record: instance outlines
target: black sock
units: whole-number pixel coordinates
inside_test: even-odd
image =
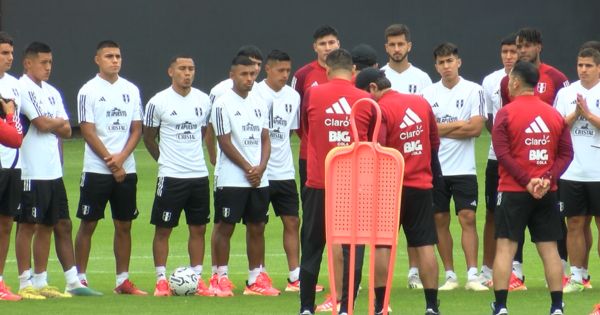
[[[438,290],[436,289],[429,289],[425,288],[424,291],[426,303],[426,307],[427,309],[431,309],[436,312],[438,312],[438,308],[437,301]]]
[[[495,307],[496,307],[495,311],[497,311],[501,308],[506,308],[507,298],[508,294],[508,290],[496,290],[494,291],[495,297]]]
[[[382,311],[384,302],[386,288],[385,286],[383,287],[377,287],[374,289],[375,297],[375,312],[377,313]]]
[[[315,297],[315,288],[317,280],[317,277],[311,273],[301,268],[299,277],[300,283],[300,294],[301,312],[305,310],[310,310],[308,311],[314,312]]]
[[[562,309],[563,291],[552,291],[550,292],[552,304],[551,307],[551,311],[558,309]]]

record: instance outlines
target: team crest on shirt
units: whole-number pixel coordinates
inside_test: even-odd
[[[456,100],[456,108],[462,108],[464,105],[464,100],[462,99],[458,100]]]
[[[195,110],[195,115],[199,117],[202,116],[203,113],[201,108],[200,107],[196,107]]]
[[[230,208],[226,207],[223,207],[222,210],[222,214],[224,218],[226,218],[230,216],[231,212]]]
[[[408,87],[408,92],[413,94],[417,93],[417,85],[413,84],[409,84]]]
[[[171,220],[172,214],[170,211],[164,211],[162,215],[162,220],[165,222],[169,222]]]
[[[260,109],[255,109],[254,112],[255,112],[255,116],[258,118],[261,118],[262,114]]]
[[[129,94],[122,94],[123,101],[126,103],[129,103],[130,102],[130,98]]]
[[[90,206],[88,205],[83,205],[82,208],[82,213],[85,217],[86,216],[89,214],[90,210]]]
[[[600,108],[600,99],[597,99],[596,102],[596,107],[599,108]]]
[[[287,113],[291,113],[293,108],[292,104],[285,104],[285,110]]]
[[[19,97],[19,93],[18,89],[14,88],[12,88],[13,94],[14,96]]]
[[[540,93],[544,93],[547,89],[547,84],[544,82],[538,82],[537,87],[537,91]]]
[[[51,97],[48,97],[49,102],[51,105],[55,105],[56,103],[56,101],[54,97],[53,96],[49,96]]]

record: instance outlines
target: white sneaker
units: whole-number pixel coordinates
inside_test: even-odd
[[[438,288],[439,291],[448,291],[453,290],[459,287],[458,280],[450,277],[448,277],[443,285]]]
[[[466,283],[465,288],[466,290],[479,291],[488,291],[489,289],[487,286],[483,285],[480,281],[480,279],[473,279],[475,280],[471,280]]]
[[[411,289],[423,289],[423,286],[420,278],[418,274],[413,274],[408,277],[408,288]]]

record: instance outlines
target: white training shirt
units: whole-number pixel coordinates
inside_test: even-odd
[[[16,106],[16,111],[14,117],[18,118],[22,101],[21,102],[20,84],[18,79],[7,73],[5,73],[0,79],[0,95],[6,99],[13,99]],[[11,168],[15,168],[19,169],[21,166],[19,155],[18,156],[19,149],[11,148],[4,146],[0,144],[0,161],[2,168],[6,169]]]
[[[269,131],[271,143],[271,152],[266,173],[269,180],[295,180],[295,170],[290,141],[290,131],[295,130],[299,128],[299,111],[300,97],[297,91],[287,85],[277,92],[272,89],[266,84],[266,79],[255,85],[253,95],[261,100],[263,104],[268,105]]]
[[[583,117],[579,116],[575,121],[571,129],[571,135],[574,153],[574,158],[561,178],[567,180],[586,182],[600,181],[600,169],[596,164],[600,159],[600,149],[591,146],[591,145],[600,143],[600,137],[599,130]],[[581,85],[580,80],[567,87],[560,89],[556,96],[554,106],[564,117],[575,111],[577,94],[581,94],[585,98],[588,108],[593,115],[600,116],[600,82],[588,90]]]
[[[502,68],[491,73],[484,78],[482,82],[482,86],[484,94],[486,107],[486,116],[492,114],[494,121],[491,122],[494,123],[496,115],[502,104],[502,100],[500,92],[500,83],[503,78],[507,75],[504,68]],[[495,160],[497,159],[491,142],[488,155],[488,159]]]
[[[411,64],[409,66],[406,70],[401,73],[399,73],[390,67],[388,63],[380,69],[385,71],[386,76],[391,83],[393,89],[401,93],[410,94],[422,94],[422,89],[433,84],[428,74]]]
[[[32,81],[26,74],[20,77],[22,98],[21,113],[29,120],[29,126],[21,147],[22,180],[52,180],[60,178],[63,176],[59,147],[59,140],[57,136],[50,132],[42,132],[37,129],[34,124],[30,122],[39,117],[43,116],[68,120],[61,95],[56,89],[46,82],[41,82],[41,87]]]
[[[215,101],[222,95],[233,88],[233,81],[230,77],[220,82],[216,85],[210,90],[209,98],[210,98],[211,105],[214,105]],[[216,159],[214,171],[214,177],[216,178],[218,175],[219,165],[220,161],[219,161],[221,154],[220,148],[217,143],[216,148]]]
[[[212,109],[211,118],[211,122],[217,136],[231,134],[231,141],[233,145],[249,164],[255,166],[260,165],[261,155],[261,134],[263,129],[268,129],[269,124],[267,107],[250,94],[246,98],[242,98],[231,89],[214,101]],[[219,154],[218,173],[216,180],[216,187],[251,187],[245,176],[245,172],[233,162],[221,151]],[[265,187],[269,184],[265,173],[258,187]]]
[[[207,125],[211,107],[208,95],[193,87],[186,96],[179,95],[171,86],[152,97],[147,103],[144,122],[145,126],[159,128],[159,146],[158,177],[193,178],[207,177],[209,175],[204,156],[202,144],[202,128]]]
[[[83,86],[78,92],[78,119],[79,123],[85,122],[94,124],[97,135],[110,154],[122,152],[130,136],[130,129],[132,121],[141,121],[142,111],[139,89],[132,83],[120,76],[113,84],[97,75]],[[84,151],[83,172],[88,172],[104,174],[112,174],[103,159],[97,155],[86,142]],[[135,162],[133,152],[123,163],[124,171],[129,174],[136,172]]]
[[[423,97],[428,101],[431,106],[438,123],[448,123],[458,121],[467,121],[473,117],[480,116],[485,118],[485,103],[482,89],[480,85],[460,77],[458,84],[451,89],[447,88],[439,81],[423,90]],[[476,175],[475,152],[475,138],[459,139],[453,139],[442,137],[438,154],[442,170],[443,176],[462,175]]]

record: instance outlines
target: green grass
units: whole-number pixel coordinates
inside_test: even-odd
[[[106,296],[98,298],[80,298],[40,301],[25,301],[17,303],[0,303],[0,314],[96,314],[119,313],[147,314],[184,313],[215,314],[294,314],[298,312],[299,299],[297,294],[284,293],[279,297],[250,297],[242,295],[243,284],[247,276],[247,260],[245,254],[244,227],[240,224],[232,240],[230,266],[231,279],[237,286],[234,298],[179,297],[165,298],[118,296],[112,293],[115,279],[112,246],[113,227],[109,219],[100,222],[93,239],[93,245],[88,271],[88,278],[92,287],[103,292]],[[155,280],[151,249],[153,228],[149,223],[156,178],[156,164],[141,144],[135,152],[139,179],[138,190],[138,204],[140,215],[133,225],[133,248],[130,272],[132,280],[142,289],[152,292]],[[512,314],[548,314],[549,296],[545,287],[541,262],[533,245],[527,242],[525,252],[525,270],[529,291],[509,293],[509,306]],[[405,238],[400,237],[391,302],[395,314],[422,314],[424,305],[423,292],[406,289],[407,258],[405,252]],[[444,314],[489,314],[489,304],[493,299],[493,292],[474,293],[459,289],[452,292],[440,292],[441,309]],[[281,221],[272,214],[270,222],[267,226],[266,263],[275,285],[280,288],[284,288],[287,275],[287,265],[281,242]],[[78,188],[83,152],[83,142],[79,139],[65,141],[65,178],[75,233],[80,221],[74,217],[79,196]],[[174,230],[171,238],[168,270],[187,264],[187,230],[182,219],[182,226]],[[480,189],[480,204],[478,214],[478,228],[481,244],[484,215],[483,180],[490,134],[485,133],[477,140],[477,158]],[[599,301],[598,289],[592,289],[579,294],[564,295],[568,314],[588,314],[593,304]],[[455,240],[454,250],[456,270],[463,285],[465,280],[465,264],[459,239],[460,233],[456,217],[452,217],[451,227]],[[64,279],[60,265],[52,250],[49,266],[49,282],[63,288]],[[13,246],[9,255],[4,276],[8,284],[14,288],[19,288]],[[594,286],[600,284],[600,267],[595,244],[591,254],[590,270]],[[367,293],[364,289],[358,300],[356,314],[367,314]],[[327,266],[323,262],[320,283],[327,284]],[[210,252],[207,251],[205,259],[205,279],[210,271]],[[324,293],[317,293],[317,304],[324,299]],[[366,275],[363,279],[363,287],[367,289],[368,281]],[[109,208],[105,214],[110,218]],[[293,143],[297,150],[297,139]],[[482,253],[480,244],[479,261]],[[593,227],[596,241],[597,233]]]

